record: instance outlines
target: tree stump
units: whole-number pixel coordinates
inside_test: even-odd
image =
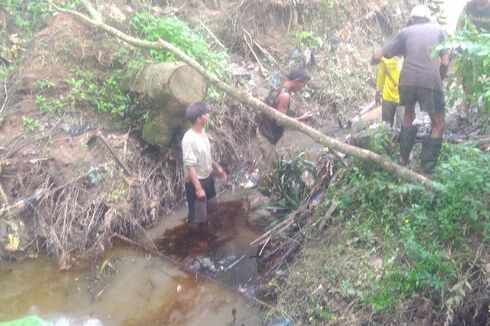
[[[185,108],[190,104],[197,101],[202,101],[206,94],[207,87],[205,79],[193,68],[182,62],[171,62],[169,63],[161,63],[148,66],[139,74],[134,79],[131,91],[136,92],[147,99],[144,101],[140,101],[151,107],[139,108],[150,111],[150,119],[144,124],[142,138],[149,143],[163,148],[170,145],[175,133],[182,125],[186,124],[184,112]]]

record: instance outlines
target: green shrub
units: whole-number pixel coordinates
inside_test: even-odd
[[[34,132],[38,130],[39,130],[39,122],[36,120],[29,117],[23,116],[22,115],[21,120],[25,131],[30,132]]]
[[[436,292],[448,292],[457,281],[458,269],[465,264],[465,252],[470,250],[470,242],[475,240],[490,243],[490,155],[471,146],[445,144],[441,156],[436,178],[441,185],[436,192],[428,192],[420,186],[400,182],[387,172],[377,169],[368,170],[352,167],[345,170],[342,175],[329,189],[331,196],[329,202],[334,200],[340,203],[340,220],[346,220],[346,226],[352,235],[365,249],[376,248],[377,252],[384,254],[383,271],[380,275],[370,277],[368,285],[358,292],[362,302],[376,310],[382,310],[393,306],[415,293]]]
[[[44,0],[3,0],[5,6],[13,17],[17,26],[25,31],[32,32],[37,28],[44,24],[50,15],[49,6],[48,2]]]
[[[148,13],[139,13],[133,17],[130,26],[144,39],[150,41],[157,41],[161,39],[172,44],[212,72],[221,75],[225,72],[225,63],[228,57],[227,53],[223,51],[211,51],[205,38],[201,35],[192,31],[186,23],[175,17],[156,17]],[[151,49],[149,53],[151,58],[155,61],[160,62],[169,62],[178,60],[173,53],[163,50],[155,50]]]
[[[317,36],[312,32],[306,31],[299,31],[294,37],[293,41],[296,46],[301,49],[311,49],[319,47],[321,44],[321,38]]]
[[[85,71],[76,66],[71,72],[71,77],[64,81],[71,87],[70,96],[70,101],[72,106],[85,102],[89,103],[95,108],[97,112],[110,114],[115,118],[120,120],[124,118],[130,103],[129,97],[125,92],[121,90],[119,85],[122,77],[121,71],[117,70],[113,70],[111,74],[103,81],[96,80],[90,71]]]
[[[465,29],[458,30],[443,43],[434,50],[438,51],[445,49],[452,53],[452,61],[455,68],[455,74],[450,76],[447,88],[447,96],[449,104],[453,105],[457,100],[462,99],[468,102],[469,106],[478,110],[478,117],[482,120],[485,127],[488,128],[490,123],[490,88],[487,86],[490,85],[490,33],[478,32],[472,25]],[[467,91],[463,91],[462,84],[467,88]]]
[[[35,100],[36,104],[38,107],[40,112],[52,114],[60,114],[62,110],[63,106],[63,102],[60,100],[53,100],[51,101],[46,98],[42,95],[38,95]]]
[[[313,183],[317,174],[316,168],[312,162],[304,158],[304,153],[300,153],[299,155],[290,160],[281,159],[277,168],[271,175],[264,177],[268,180],[265,182],[268,189],[267,190],[274,194],[277,200],[276,204],[270,206],[269,208],[273,208],[286,214],[298,208],[308,194],[309,192],[308,179],[310,179]],[[280,218],[283,214],[278,214]]]

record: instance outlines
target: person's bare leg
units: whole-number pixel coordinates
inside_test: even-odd
[[[412,127],[413,122],[415,119],[415,105],[410,105],[412,106],[405,106],[405,110],[403,119],[402,124],[402,125],[404,128],[408,128]]]
[[[431,121],[431,128],[432,126],[430,137],[433,138],[442,138],[445,127],[445,114],[442,112],[437,112],[435,113],[429,114]]]

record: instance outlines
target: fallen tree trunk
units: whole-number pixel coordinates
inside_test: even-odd
[[[328,137],[317,130],[295,120],[281,113],[245,92],[236,90],[207,71],[198,63],[183,52],[171,44],[162,40],[154,42],[147,41],[134,38],[102,22],[100,15],[94,15],[90,18],[78,12],[60,8],[53,4],[58,10],[72,14],[93,25],[136,47],[151,49],[162,49],[170,51],[177,57],[199,72],[203,77],[217,87],[244,104],[254,109],[265,113],[281,123],[283,125],[298,130],[303,133],[308,135],[317,142],[329,148],[352,156],[362,160],[371,161],[377,164],[384,169],[391,172],[402,179],[411,182],[419,183],[429,190],[434,190],[434,182],[426,177],[399,165],[389,159],[370,151],[346,144],[334,138]],[[89,13],[95,10],[88,0],[82,0]]]

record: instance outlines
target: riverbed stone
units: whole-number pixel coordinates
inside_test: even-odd
[[[251,212],[248,217],[247,222],[250,228],[251,228],[256,231],[261,232],[270,226],[271,222],[272,222],[273,218],[271,211],[263,208],[259,209],[257,209]]]

